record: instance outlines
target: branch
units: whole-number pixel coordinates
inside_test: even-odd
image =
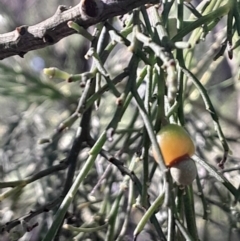
[[[112,17],[125,14],[136,8],[148,3],[159,3],[159,0],[81,0],[79,4],[72,8],[60,5],[54,15],[44,21],[32,26],[23,25],[18,27],[13,31],[5,34],[0,34],[0,60],[11,56],[18,55],[22,58],[28,52],[32,50],[43,48],[56,43],[65,37],[76,33],[76,31],[68,27],[67,22],[73,21],[85,28],[106,20]]]
[[[27,223],[33,218],[38,215],[42,213],[47,212],[51,210],[57,206],[62,201],[63,197],[61,196],[59,196],[53,201],[44,205],[41,207],[35,210],[31,210],[30,212],[19,218],[13,220],[1,226],[0,227],[0,234],[4,232],[5,231],[9,232],[12,229],[22,223],[22,221],[26,222]],[[28,232],[32,230],[26,230]],[[35,227],[35,224],[34,225]]]
[[[0,182],[0,189],[7,188],[7,187],[11,187],[24,186],[42,178],[49,175],[54,173],[65,169],[68,167],[69,163],[68,164],[65,160],[63,161],[62,161],[58,164],[50,167],[39,172],[31,176],[21,180],[5,182]]]

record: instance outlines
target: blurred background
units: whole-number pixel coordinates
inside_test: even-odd
[[[57,79],[50,79],[42,73],[43,68],[55,67],[72,74],[82,73],[90,69],[93,61],[84,58],[90,46],[90,42],[77,34],[68,37],[49,47],[29,52],[22,58],[15,56],[0,61],[0,104],[1,108],[0,123],[0,182],[20,180],[39,171],[57,164],[65,158],[69,152],[75,135],[78,122],[74,123],[71,127],[56,138],[49,144],[39,144],[39,140],[43,138],[52,138],[58,125],[68,118],[75,110],[82,92],[79,82],[70,83]],[[239,165],[240,155],[240,120],[239,47],[234,50],[232,60],[225,54],[213,62],[213,58],[220,50],[226,34],[226,15],[217,24],[207,35],[197,39],[197,34],[192,33],[185,38],[193,42],[193,48],[184,52],[187,65],[205,87],[219,117],[220,123],[231,151],[224,170],[219,170],[233,185],[238,190],[240,181]],[[204,212],[201,199],[199,195],[196,183],[193,184],[198,231],[201,240],[206,241],[224,240],[235,241],[240,240],[240,222],[239,205],[227,189],[199,164],[198,169],[200,180],[208,207],[208,220],[203,219]],[[95,168],[91,171],[81,187],[69,211],[69,222],[76,226],[80,226],[90,220],[100,210],[105,194],[110,196],[105,210],[109,211],[116,197],[122,178],[121,173],[114,167],[109,165],[102,157],[97,157]],[[222,146],[215,131],[213,122],[198,91],[190,81],[186,81],[186,86],[184,106],[186,126],[197,146],[197,154],[207,162],[216,167],[223,154]],[[31,183],[0,202],[0,225],[22,216],[40,207],[60,195],[66,175],[65,169]],[[0,34],[12,31],[19,25],[34,25],[52,16],[59,5],[74,6],[80,1],[66,0],[57,1],[37,0],[0,0]],[[120,151],[121,158],[126,165],[142,147],[142,136],[143,122],[140,116],[135,103],[131,102],[118,127],[112,143],[107,143],[106,147],[113,156]],[[111,120],[115,107],[115,97],[108,92],[104,92],[98,107],[93,110],[91,125],[91,135],[97,139]],[[10,240],[31,241],[41,240],[51,224],[55,210],[45,212],[33,218],[30,222],[34,223],[38,222],[38,226],[18,239],[13,238],[6,232],[2,234],[1,240],[6,241]],[[115,76],[128,66],[130,55],[125,46],[117,45],[106,62],[106,68],[111,75]],[[81,234],[78,238],[74,239],[73,233],[64,229],[61,234],[60,240],[104,240],[104,230],[97,232]],[[132,209],[129,221],[129,226],[122,240],[133,240],[132,233],[142,214],[142,210]],[[160,172],[156,170],[149,189],[151,203],[159,194],[159,178]],[[136,240],[159,240],[149,224]],[[107,168],[111,169],[101,186],[92,194],[94,201],[89,205],[83,206],[92,200],[89,195]],[[174,35],[176,24],[176,6],[173,5],[169,17],[170,34]],[[122,201],[119,213],[119,230],[123,221],[128,199],[127,195]],[[166,209],[156,214],[165,232],[167,232]],[[79,155],[78,170],[80,170],[87,157],[89,148],[84,148]],[[137,176],[142,180],[142,164],[138,163],[135,171]],[[153,169],[154,163],[150,150],[149,157],[149,170]],[[188,20],[194,18],[185,6],[185,15]],[[145,90],[146,84],[144,80],[139,92],[143,97]],[[121,28],[122,23],[116,18],[113,22],[117,28]],[[117,86],[121,93],[126,84],[125,80]],[[192,1],[193,6],[198,6],[202,1]],[[8,189],[0,189],[0,195],[4,193]],[[125,136],[128,130],[131,130],[131,135]],[[94,26],[87,31],[93,33]],[[235,42],[239,37],[234,35]]]

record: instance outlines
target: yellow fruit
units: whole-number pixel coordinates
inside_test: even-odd
[[[165,126],[161,129],[157,135],[157,139],[161,152],[163,156],[164,160],[166,166],[170,167],[178,162],[182,159],[187,157],[191,157],[194,153],[195,151],[195,147],[193,142],[191,138],[184,128],[175,124],[170,124]],[[156,160],[156,155],[154,150],[153,149],[153,154]]]
[[[187,185],[191,184],[194,179],[196,178],[197,172],[196,166],[194,162],[190,157],[195,153],[195,147],[190,135],[186,132],[184,128],[175,124],[170,124],[165,126],[161,129],[157,135],[157,140],[162,154],[164,159],[165,165],[170,168],[170,172],[173,178],[178,184],[183,185]],[[157,160],[156,153],[153,148],[153,155],[156,161]]]

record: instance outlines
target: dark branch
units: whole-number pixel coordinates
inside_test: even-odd
[[[22,185],[26,185],[42,178],[49,175],[54,173],[65,169],[68,167],[69,163],[68,164],[65,160],[63,161],[62,161],[58,164],[50,167],[39,172],[29,177],[22,180],[13,181],[5,182],[0,182],[0,188],[15,187],[16,187],[22,184]]]
[[[65,37],[70,35],[76,33],[73,29],[69,28],[67,24],[69,21],[73,21],[85,28],[103,21],[112,17],[125,14],[135,8],[143,5],[147,3],[156,3],[160,0],[81,0],[79,4],[72,8],[68,8],[65,6],[59,6],[55,14],[44,21],[32,26],[25,25],[17,27],[14,31],[0,35],[0,60],[11,56],[18,55],[22,58],[29,51],[42,48],[56,43]]]
[[[51,210],[58,205],[62,201],[63,197],[61,196],[60,196],[53,201],[45,205],[44,205],[36,210],[32,210],[27,214],[19,218],[13,220],[9,222],[4,225],[0,226],[0,234],[4,232],[5,231],[9,232],[12,229],[18,225],[21,224],[22,221],[26,222],[26,223],[36,216],[42,213],[47,212]],[[28,231],[27,229],[26,231]]]

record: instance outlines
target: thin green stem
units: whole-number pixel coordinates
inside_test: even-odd
[[[223,167],[228,155],[229,149],[226,139],[222,131],[222,129],[219,122],[218,116],[208,95],[207,92],[204,87],[201,83],[190,70],[183,66],[181,66],[181,68],[185,75],[192,80],[195,86],[196,86],[200,93],[205,104],[206,108],[206,109],[210,114],[213,120],[214,125],[220,141],[223,147],[224,152],[222,160],[219,164],[220,167]]]
[[[106,228],[108,224],[109,223],[106,223],[100,226],[92,227],[77,227],[67,224],[66,224],[62,227],[66,230],[68,230],[72,232],[76,232],[78,233],[82,232],[89,233],[98,231]]]
[[[185,188],[185,195],[183,195],[184,203],[184,208],[186,221],[188,229],[188,230],[190,234],[194,239],[195,240],[199,240],[196,223],[196,219],[194,207],[194,202],[192,186],[190,185]]]
[[[192,31],[197,28],[202,26],[203,24],[212,20],[217,19],[229,13],[230,8],[228,3],[221,7],[220,7],[208,14],[203,16],[195,21],[188,25],[184,28],[172,38],[173,43],[174,42],[178,41],[184,37]]]
[[[126,187],[128,186],[129,182],[129,176],[125,176],[122,182],[121,187],[118,193],[117,198],[113,204],[109,215],[108,216],[108,229],[106,235],[106,241],[110,241],[114,240],[115,230],[115,224],[117,220],[118,215],[119,205],[124,193]],[[131,161],[129,166],[129,170],[132,171],[133,171],[136,163],[135,158],[135,156]]]
[[[143,180],[142,197],[141,202],[142,200],[142,204],[145,208],[147,205],[147,201],[148,197],[147,192],[149,185],[149,162],[148,158],[149,154],[150,141],[148,137],[148,134],[146,129],[144,129],[143,136]],[[150,98],[152,95],[152,67],[150,66],[148,66],[147,71],[147,84],[145,94],[144,104],[147,112],[148,112],[149,116],[151,111],[150,108]]]
[[[217,171],[215,167],[212,166],[204,161],[199,157],[195,155],[191,158],[205,168],[208,172],[220,182],[232,193],[236,200],[237,202],[238,200],[239,202],[240,198],[239,190],[234,187],[221,173]]]
[[[61,225],[67,211],[77,192],[80,185],[87,175],[91,169],[94,163],[98,153],[99,153],[106,139],[106,137],[103,133],[91,150],[88,158],[81,170],[77,176],[73,184],[65,197],[56,214],[53,222],[45,237],[44,236],[43,241],[52,241]]]
[[[186,240],[187,241],[198,241],[196,240],[190,235],[188,231],[180,221],[177,217],[175,220],[175,222],[178,228]]]
[[[203,210],[203,219],[208,220],[209,209],[206,198],[205,197],[203,191],[202,184],[201,184],[199,176],[197,176],[196,181],[198,190],[197,194],[200,198],[202,202]]]
[[[144,215],[139,222],[133,233],[135,241],[139,234],[143,229],[146,224],[149,220],[151,216],[155,213],[158,208],[161,207],[164,202],[164,193],[163,193],[159,195],[151,205],[145,213]]]

